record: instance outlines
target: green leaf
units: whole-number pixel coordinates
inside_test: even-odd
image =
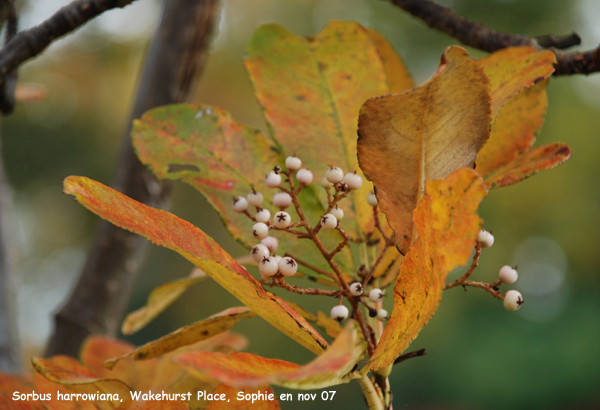
[[[226,227],[235,239],[250,248],[258,242],[252,234],[253,221],[242,214],[234,212],[231,205],[233,196],[246,196],[251,191],[253,186],[263,194],[265,201],[263,206],[275,214],[275,209],[270,204],[272,195],[278,191],[264,187],[264,177],[275,164],[284,165],[284,160],[277,148],[258,130],[236,122],[222,109],[205,105],[189,104],[179,104],[153,109],[144,114],[141,119],[135,121],[132,133],[133,142],[139,157],[159,178],[181,180],[201,191],[221,216]],[[269,233],[278,238],[281,253],[289,252],[300,260],[311,260],[319,251],[312,241],[300,240],[288,233],[280,233],[273,230]],[[316,224],[326,209],[305,189],[300,195],[305,215],[311,224]],[[348,250],[337,255],[336,261],[345,268],[352,267],[352,259]],[[330,234],[323,237],[324,245],[333,249],[340,240],[337,235]],[[312,263],[323,270],[328,268],[326,261],[317,257]],[[301,218],[292,210],[289,211],[296,222]],[[321,276],[311,271],[306,271],[312,276]]]
[[[300,37],[275,24],[260,27],[250,41],[245,62],[265,119],[274,138],[286,155],[295,153],[315,175],[317,182],[323,177],[329,165],[342,167],[347,172],[357,171],[361,175],[356,156],[356,120],[361,105],[367,98],[411,87],[412,83],[400,59],[385,40],[356,23],[346,22],[330,22],[318,35],[311,39]],[[372,184],[365,181],[362,188],[352,193],[350,208],[344,207],[346,214],[344,229],[356,239],[374,230],[372,209],[366,202],[367,194],[373,190]],[[322,202],[326,204],[324,189],[318,188],[316,192]],[[392,73],[393,77],[387,78],[386,73]]]
[[[211,238],[195,226],[167,212],[146,206],[106,186],[84,177],[68,177],[64,184],[64,192],[74,196],[77,201],[93,212],[120,227],[144,236],[154,243],[180,253],[260,316],[294,340],[317,354],[327,347],[327,343],[309,323],[282,299],[267,291],[240,265]]]

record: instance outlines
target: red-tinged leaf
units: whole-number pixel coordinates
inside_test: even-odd
[[[196,265],[253,311],[294,340],[316,353],[320,353],[328,345],[313,327],[282,299],[267,291],[240,265],[211,238],[195,226],[167,212],[148,207],[114,190],[99,183],[83,177],[70,177],[65,180],[65,193],[73,195],[76,200],[93,212],[122,228],[141,234],[156,244],[176,251]]]
[[[537,173],[538,171],[552,168],[564,162],[570,158],[571,152],[568,146],[562,143],[554,143],[533,148],[522,154],[512,161],[508,163],[486,179],[486,183],[490,189],[511,185],[521,181]]]
[[[205,410],[278,410],[281,408],[274,392],[270,386],[266,385],[255,388],[243,388],[239,389],[221,383],[213,393],[215,395],[225,395],[228,400],[211,400]],[[243,398],[250,397],[248,399],[239,400],[239,393]],[[253,395],[257,398],[253,401]]]
[[[123,334],[128,335],[133,334],[145,326],[181,296],[190,286],[207,278],[206,274],[200,271],[200,274],[196,274],[197,270],[193,270],[194,276],[192,276],[167,283],[156,288],[149,295],[145,306],[127,315],[122,325],[121,330]]]
[[[275,164],[284,165],[284,159],[273,144],[258,130],[235,122],[228,113],[219,108],[202,105],[179,104],[153,109],[134,122],[132,138],[139,157],[159,178],[181,180],[191,185],[203,193],[222,218],[225,225],[235,239],[250,248],[257,243],[252,233],[253,220],[232,210],[232,200],[234,196],[246,196],[254,188],[264,195],[264,208],[270,208],[272,195],[278,191],[264,187],[264,177]],[[292,235],[271,231],[272,235],[278,238],[280,251],[293,253],[296,258],[310,260],[318,250],[312,241],[299,240]],[[310,187],[300,193],[306,217],[311,224],[316,224],[325,210],[310,191]],[[343,267],[352,267],[352,258],[348,250],[337,255],[336,261]],[[326,246],[335,247],[339,241],[338,236],[331,234],[322,238]],[[329,268],[325,260],[316,259],[315,266],[325,269]],[[296,222],[300,219],[293,209],[290,213]],[[271,207],[271,213],[275,214],[275,209]]]
[[[204,376],[209,375],[228,385],[236,387],[255,387],[266,384],[272,384],[297,389],[317,389],[348,382],[355,376],[350,373],[363,355],[367,345],[362,338],[358,324],[354,321],[349,321],[339,336],[325,352],[311,362],[304,366],[276,359],[268,359],[248,353],[233,353],[229,355],[202,352],[186,353],[175,357],[176,361],[194,375]]]
[[[554,71],[553,64],[557,62],[554,55],[550,50],[539,51],[532,47],[525,46],[523,47],[511,47],[496,52],[480,60],[485,69],[486,73],[490,79],[491,87],[492,109],[493,118],[495,118],[503,105],[512,97],[516,95],[525,88],[533,85],[549,77]]]
[[[118,410],[190,410],[184,401],[178,400],[152,400],[144,401],[141,400],[137,401],[131,401],[122,405]]]
[[[485,178],[513,160],[521,153],[529,149],[534,143],[536,134],[542,127],[547,106],[546,90],[548,82],[547,80],[523,90],[519,94],[508,100],[501,110],[494,122],[489,140],[478,154],[476,170]]]
[[[0,410],[42,410],[43,408],[38,402],[22,401],[18,400],[14,400],[13,394],[14,392],[8,393],[0,393]],[[17,390],[18,392],[23,393],[23,392]],[[36,403],[39,407],[36,407]]]
[[[360,111],[359,122],[358,159],[365,174],[375,185],[380,206],[395,234],[399,249],[404,255],[415,238],[412,213],[423,194],[426,180],[446,177],[460,167],[474,165],[477,153],[488,139],[491,120],[489,89],[489,81],[480,64],[469,57],[466,51],[459,47],[450,47],[444,52],[438,71],[430,81],[412,90],[367,100]]]
[[[126,342],[103,336],[91,336],[85,340],[81,348],[80,357],[82,364],[98,377],[103,378],[108,378],[121,380],[129,386],[135,387],[134,382],[137,376],[135,368],[131,362],[127,363],[123,363],[110,371],[105,368],[103,364],[108,359],[127,354],[136,348],[134,346]]]
[[[394,309],[374,354],[367,365],[368,368],[377,370],[388,366],[402,353],[434,314],[440,301],[446,275],[455,268],[466,263],[472,251],[476,236],[481,226],[481,220],[477,213],[478,206],[487,193],[483,180],[474,170],[463,168],[456,171],[443,180],[428,181],[425,195],[414,212],[414,221],[418,234],[418,238],[404,259],[394,290]]]
[[[312,40],[297,36],[277,25],[262,26],[256,31],[249,44],[245,63],[266,121],[285,154],[295,154],[302,159],[304,166],[312,170],[318,181],[322,178],[329,164],[360,173],[356,157],[356,120],[361,104],[368,98],[412,86],[401,61],[386,41],[356,23],[346,22],[331,22]],[[367,195],[373,188],[366,180],[362,187],[350,195],[352,206],[344,209],[347,215],[344,228],[352,236],[356,238],[374,230],[372,210],[366,202]],[[325,192],[319,188],[317,194],[325,204]],[[394,72],[393,77],[385,77],[389,72]]]
[[[66,394],[78,393],[92,396],[86,397],[74,398],[72,402],[81,403],[92,403],[101,410],[110,410],[115,409],[121,405],[121,403],[130,400],[130,387],[121,381],[114,379],[105,379],[99,378],[88,369],[78,363],[75,359],[64,356],[55,356],[48,360],[36,358],[32,359],[32,363],[35,371],[49,381],[72,391]],[[112,400],[106,399],[106,394],[114,395]],[[53,397],[61,404],[64,400],[57,400],[57,398],[52,391]],[[119,396],[117,400],[115,396]]]
[[[214,336],[232,328],[238,321],[242,319],[256,316],[256,314],[247,307],[242,307],[230,308],[209,318],[181,328],[169,334],[110,360],[106,361],[105,365],[108,369],[112,369],[119,361],[125,358],[132,357],[136,360],[145,360],[157,357],[175,350],[181,347],[190,345]]]

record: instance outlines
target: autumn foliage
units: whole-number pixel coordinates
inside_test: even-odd
[[[145,326],[192,284],[211,277],[244,304],[198,322],[137,348],[106,339],[91,339],[82,352],[81,363],[68,358],[34,359],[34,381],[18,381],[24,390],[50,383],[78,392],[90,388],[124,393],[139,386],[182,392],[186,389],[249,389],[275,385],[299,389],[314,389],[359,380],[370,408],[383,408],[390,400],[385,370],[397,360],[437,310],[448,273],[468,263],[482,225],[477,209],[489,190],[510,185],[569,159],[570,149],[561,143],[532,147],[546,112],[546,87],[553,70],[554,54],[527,47],[508,48],[477,61],[459,46],[445,49],[435,76],[416,88],[399,56],[382,36],[355,23],[332,22],[311,40],[297,36],[276,25],[261,26],[250,41],[245,63],[270,134],[239,123],[221,108],[198,104],[172,105],[151,110],[133,125],[132,140],[139,157],[158,177],[184,181],[204,194],[234,238],[249,248],[257,242],[251,232],[252,220],[231,210],[231,198],[263,189],[264,175],[275,165],[283,166],[286,156],[295,155],[320,179],[331,164],[366,177],[362,187],[345,195],[343,229],[352,243],[374,249],[368,276],[362,276],[348,245],[327,260],[321,250],[335,248],[341,242],[336,232],[318,233],[320,243],[280,233],[278,254],[289,253],[312,264],[300,267],[302,273],[350,304],[355,314],[341,326],[321,312],[310,312],[266,290],[265,285],[200,229],[168,212],[147,207],[95,181],[82,177],[68,177],[63,190],[91,211],[118,226],[145,236],[153,243],[174,250],[197,266],[202,272],[155,289],[145,307],[127,316],[122,332],[130,334]],[[242,349],[241,336],[229,332],[236,322],[257,315],[317,356],[306,366],[234,351]],[[381,333],[378,322],[369,320],[357,298],[348,294],[348,283],[361,280],[368,287],[393,285],[394,310]],[[289,188],[303,206],[293,217],[315,225],[332,204],[332,197],[317,183]],[[105,402],[100,408],[151,408],[153,403],[141,404]],[[0,401],[11,408],[40,408],[37,402],[17,407],[2,390]],[[160,384],[136,378],[153,366]],[[379,204],[376,209],[368,204],[366,195],[375,191]],[[183,401],[172,408],[201,407],[207,405]],[[215,402],[207,408],[221,408]]]

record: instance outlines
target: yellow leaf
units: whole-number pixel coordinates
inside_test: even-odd
[[[414,221],[419,237],[404,259],[394,290],[394,309],[374,354],[366,366],[371,369],[377,370],[389,366],[405,350],[421,329],[434,314],[440,301],[442,290],[447,274],[458,266],[466,264],[473,248],[481,223],[477,211],[479,204],[487,193],[483,180],[474,170],[463,168],[456,171],[443,180],[428,181],[425,195],[414,212]]]

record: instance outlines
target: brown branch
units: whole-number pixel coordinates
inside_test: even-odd
[[[338,290],[335,291],[331,290],[327,290],[316,288],[311,288],[299,287],[299,286],[286,283],[284,278],[274,277],[272,282],[263,282],[263,285],[281,287],[285,289],[294,293],[305,295],[317,295],[337,297],[342,293]]]
[[[475,250],[475,254],[473,257],[472,263],[467,271],[462,277],[444,286],[443,290],[446,290],[455,287],[459,286],[463,286],[464,284],[478,266],[478,261],[481,254],[483,248],[480,243],[477,243]]]
[[[39,54],[56,39],[75,30],[90,20],[110,9],[123,7],[135,0],[77,0],[63,7],[48,19],[39,25],[20,32],[0,50],[0,87],[4,84],[7,75],[27,60]]]
[[[544,48],[548,48],[565,49],[573,47],[581,44],[581,38],[578,33],[574,32],[570,34],[563,36],[558,36],[548,35],[536,37],[535,39],[540,46]]]
[[[392,3],[425,22],[429,27],[443,32],[455,38],[464,44],[483,51],[490,52],[513,46],[522,46],[526,45],[541,49],[545,48],[533,38],[526,36],[513,35],[489,29],[481,24],[469,20],[459,15],[449,8],[441,6],[429,0],[392,0]],[[555,54],[557,60],[554,75],[589,74],[600,71],[600,47],[586,52],[565,52],[550,46],[549,50]],[[545,40],[546,44],[551,43]]]
[[[17,69],[14,69],[6,74],[4,82],[0,83],[0,111],[4,114],[10,114],[14,109],[16,101],[15,100],[15,92],[18,75]],[[18,27],[18,17],[14,1],[10,0],[6,10],[6,26],[5,45],[11,41],[16,35]]]
[[[145,204],[156,207],[164,207],[170,195],[170,184],[158,181],[139,161],[134,154],[129,134],[132,120],[139,117],[148,109],[162,105],[186,101],[190,93],[193,81],[204,66],[217,0],[170,0],[165,3],[161,21],[149,51],[136,100],[123,140],[113,185],[119,191]],[[129,299],[149,242],[135,234],[120,229],[105,221],[101,221],[86,262],[77,284],[66,304],[55,317],[56,326],[46,351],[47,355],[60,354],[77,355],[81,342],[91,334],[115,334]]]
[[[411,358],[418,357],[426,355],[426,348],[425,350],[424,348],[417,351],[415,351],[403,354],[396,359],[393,364],[395,365],[400,363]]]
[[[467,286],[480,288],[483,289],[494,296],[496,298],[501,300],[504,299],[504,295],[498,290],[496,290],[498,286],[503,282],[500,280],[490,283],[472,281],[466,280],[462,285],[466,291]]]

